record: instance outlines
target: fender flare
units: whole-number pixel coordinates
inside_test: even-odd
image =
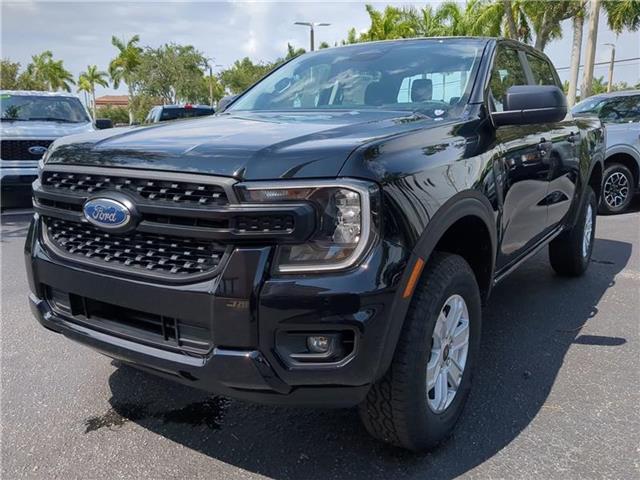
[[[482,220],[489,234],[491,243],[492,265],[495,265],[495,260],[497,248],[497,233],[495,213],[491,204],[487,198],[477,190],[466,190],[455,195],[439,208],[436,214],[432,217],[414,248],[414,252],[426,262],[439,241],[448,229],[459,220],[468,216],[478,217]]]
[[[482,291],[484,299],[488,297],[494,275],[497,247],[496,214],[490,202],[483,194],[476,190],[466,190],[455,195],[439,208],[435,215],[431,218],[413,249],[392,303],[393,321],[389,323],[386,335],[387,340],[376,373],[376,380],[382,377],[390,366],[406,317],[407,312],[413,297],[413,291],[409,298],[403,298],[403,293],[409,281],[413,267],[418,259],[424,260],[427,266],[430,257],[439,241],[450,227],[459,220],[468,216],[473,216],[482,220],[486,227],[490,237],[491,261],[491,271],[486,293]]]
[[[604,157],[606,162],[608,158],[614,155],[619,154],[624,154],[628,155],[633,158],[638,165],[640,171],[640,153],[634,148],[630,146],[622,144],[617,144],[606,149]]]

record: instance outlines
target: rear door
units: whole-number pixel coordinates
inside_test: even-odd
[[[500,250],[497,256],[497,269],[506,267],[519,259],[542,238],[547,227],[547,206],[544,201],[547,195],[549,166],[548,161],[548,135],[542,134],[544,130],[538,125],[511,125],[498,127],[495,132],[497,143],[502,152],[496,161],[495,167],[499,178],[503,179],[501,187],[503,203],[502,209]],[[503,97],[509,87],[516,85],[525,85],[530,83],[530,76],[525,68],[526,62],[523,51],[515,44],[505,42],[499,43],[495,54],[488,95],[489,108],[493,111],[503,111]]]
[[[540,161],[544,163],[548,181],[548,190],[543,203],[547,208],[547,231],[553,230],[562,223],[568,213],[576,192],[576,183],[579,176],[579,167],[578,146],[580,142],[580,130],[569,112],[564,119],[559,122],[532,126],[540,138],[540,145],[546,144],[544,148],[546,155],[540,157]],[[525,53],[527,74],[531,84],[540,85],[562,86],[551,62],[539,52],[527,50]]]

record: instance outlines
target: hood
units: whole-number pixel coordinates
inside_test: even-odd
[[[259,180],[283,178],[304,178],[336,176],[351,152],[359,146],[370,141],[439,122],[409,112],[373,111],[304,112],[234,112],[196,119],[142,127],[104,130],[90,134],[73,136],[58,140],[50,150],[49,163],[107,166],[211,174],[249,180]]]
[[[41,139],[45,140],[56,139],[63,136],[95,131],[91,122],[81,123],[69,123],[46,121],[2,121],[0,124],[0,136],[4,139],[16,138],[17,139]]]

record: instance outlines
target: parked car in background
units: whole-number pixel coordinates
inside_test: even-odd
[[[345,407],[358,405],[366,429],[378,439],[416,451],[434,447],[451,433],[470,391],[474,369],[492,367],[479,362],[482,305],[496,284],[546,246],[552,266],[559,275],[581,276],[590,264],[604,160],[604,130],[598,118],[572,118],[554,66],[543,53],[516,41],[472,37],[423,39],[363,43],[313,52],[297,57],[270,74],[233,101],[221,115],[145,128],[77,135],[56,141],[48,151],[34,189],[34,214],[25,248],[32,311],[43,326],[118,359],[170,379],[230,397],[274,404]]]
[[[0,95],[1,122],[0,139],[0,166],[1,200],[2,208],[31,204],[31,183],[36,179],[38,162],[55,139],[67,135],[93,131],[95,128],[87,111],[78,98],[72,94],[36,91],[17,91],[1,90]],[[99,120],[99,127],[108,127],[111,123],[107,120]]]
[[[213,107],[206,105],[199,105],[185,104],[183,105],[165,105],[153,107],[150,111],[144,122],[145,124],[156,123],[173,120],[197,117],[212,115],[216,112]]]
[[[577,117],[589,115],[597,115],[606,127],[606,153],[603,194],[599,209],[601,213],[612,214],[624,212],[640,186],[640,91],[622,91],[599,95],[588,98],[574,106],[572,113]]]

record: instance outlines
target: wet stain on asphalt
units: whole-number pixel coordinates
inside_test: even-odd
[[[138,421],[148,419],[158,419],[165,423],[185,424],[192,426],[206,425],[210,429],[216,430],[220,428],[225,411],[229,403],[228,399],[221,397],[213,397],[202,401],[189,404],[181,408],[167,411],[152,412],[147,403],[143,405],[126,403],[116,403],[103,415],[89,417],[84,421],[86,434],[103,428],[116,429],[130,421]]]
[[[148,416],[147,405],[142,405],[123,403],[113,407],[103,415],[91,417],[85,420],[85,434],[103,428],[107,428],[112,429],[113,427],[118,428],[129,421],[134,421],[142,419]]]

